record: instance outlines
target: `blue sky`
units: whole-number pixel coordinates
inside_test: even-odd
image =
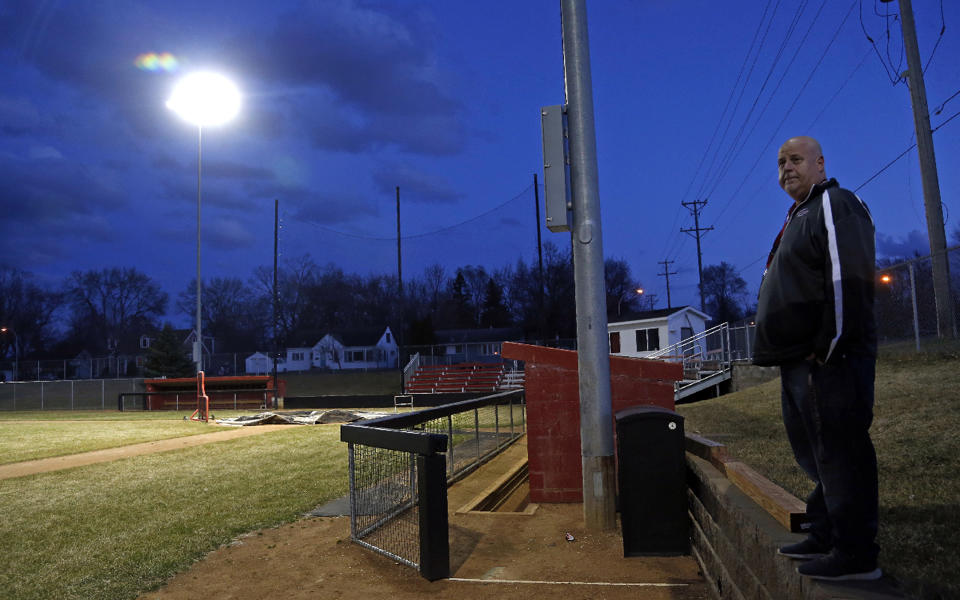
[[[395,272],[395,187],[401,188],[405,278],[420,274],[427,264],[505,266],[520,256],[535,259],[532,176],[542,171],[539,107],[563,102],[560,5],[556,0],[466,2],[446,1],[107,1],[6,0],[0,6],[0,199],[0,261],[32,272],[52,285],[74,270],[136,265],[175,296],[195,275],[197,131],[163,106],[178,78],[195,69],[215,69],[234,78],[245,98],[236,121],[203,133],[203,276],[249,276],[255,266],[272,264],[273,200],[281,200],[283,261],[309,253],[319,265],[334,261],[349,272]],[[605,255],[627,260],[642,285],[666,304],[662,260],[670,260],[672,304],[696,302],[695,241],[679,230],[694,224],[681,202],[708,199],[700,225],[715,227],[703,238],[704,264],[732,263],[755,291],[767,251],[791,200],[776,185],[775,151],[786,137],[811,134],[823,144],[828,174],[850,189],[859,187],[915,141],[909,89],[889,76],[905,69],[895,4],[847,0],[767,1],[594,0],[588,3]],[[919,166],[915,149],[858,191],[874,212],[880,255],[926,253],[925,220]],[[960,88],[960,2],[913,0],[929,104],[934,128],[960,110]],[[934,133],[948,239],[960,220],[960,122],[958,117]],[[177,70],[138,69],[137,56],[165,51],[177,58]],[[543,231],[544,239],[564,247],[570,237]]]

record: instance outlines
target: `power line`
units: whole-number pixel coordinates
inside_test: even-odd
[[[779,84],[771,93],[768,101],[764,106],[747,135],[741,141],[741,137],[755,110],[763,93],[783,55],[784,51],[798,24],[807,5],[807,0],[803,0],[799,3],[785,35],[781,43],[766,75],[752,103],[751,107],[744,118],[730,146],[730,151],[724,154],[724,159],[718,169],[719,175],[713,179],[713,185],[705,195],[709,196],[713,194],[728,171],[731,164],[743,149],[756,127],[760,122],[767,107],[779,88]],[[783,75],[789,71],[789,64]],[[782,76],[780,82],[784,81]]]
[[[926,64],[923,68],[922,73],[925,75],[928,68],[944,35],[946,27],[945,28],[945,23],[943,7],[943,0],[940,1],[941,25],[941,29],[937,40],[931,52],[931,54]]]
[[[875,173],[854,190],[854,192],[858,191],[877,177],[902,158],[917,146],[916,141],[896,157]],[[932,134],[952,120],[958,116],[960,116],[960,110],[958,112],[947,118],[936,127],[930,130]]]
[[[723,123],[732,100],[738,88],[747,64],[752,54],[758,37],[766,19],[772,0],[768,0],[767,4],[756,29],[748,51],[743,60],[734,85],[731,89],[724,107],[705,150],[701,155],[694,173],[681,197],[681,202],[686,200],[697,178],[704,172],[701,168],[707,155],[710,155],[718,132]],[[677,236],[676,225],[682,210],[678,208],[672,226],[670,227],[671,235],[667,242],[667,248],[664,254],[665,258],[670,253],[669,246],[674,243],[677,238],[683,240],[682,236]]]
[[[430,231],[402,237],[402,239],[407,240],[420,238],[448,231],[473,222],[491,214],[524,196],[533,188],[532,182],[522,191],[510,199],[478,215],[457,223]],[[310,225],[319,230],[357,239],[376,241],[395,241],[397,236],[385,237],[375,236],[345,232],[326,227],[315,223],[310,223]]]
[[[763,146],[756,159],[741,182],[715,218],[712,223],[716,224],[718,220],[731,204],[733,200],[754,171],[758,163],[766,153],[770,145],[778,134],[784,123],[788,119],[802,94],[797,94],[791,104],[767,141]],[[811,81],[818,70],[833,44],[837,39],[852,11],[857,5],[857,0],[854,0],[846,14],[806,79],[798,89],[803,90],[807,89]]]
[[[949,97],[942,103],[937,108],[934,113],[935,115],[939,115],[945,107],[945,105],[960,94],[960,90],[959,90],[953,94]]]
[[[735,117],[736,113],[744,94],[757,62],[780,3],[778,0],[776,5],[765,30],[759,46],[748,71],[746,79],[734,106],[720,139],[721,143],[726,137]],[[708,178],[704,177],[698,190],[696,196],[703,197]],[[717,157],[719,153],[712,153],[712,158],[706,172],[713,173],[713,168]],[[763,25],[763,17],[760,24]],[[767,15],[765,9],[764,17]],[[767,6],[769,9],[769,0]]]

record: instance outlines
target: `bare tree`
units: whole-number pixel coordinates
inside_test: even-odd
[[[106,351],[123,336],[140,331],[148,327],[156,327],[160,317],[165,313],[168,297],[147,275],[132,267],[126,268],[113,267],[101,270],[76,271],[64,282],[64,293],[71,310],[71,337],[92,351]]]
[[[0,357],[14,357],[18,346],[20,357],[43,351],[54,341],[55,334],[53,323],[56,312],[63,304],[63,295],[44,288],[33,282],[33,274],[7,266],[0,266],[0,327],[7,327],[7,332],[0,336]]]

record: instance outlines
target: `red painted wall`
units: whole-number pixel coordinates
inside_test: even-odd
[[[246,409],[257,408],[263,403],[263,389],[273,389],[273,376],[234,376],[232,377],[205,377],[205,389],[210,401],[210,409],[229,409],[234,407]],[[197,380],[194,376],[189,378],[145,379],[146,392],[170,392],[147,397],[147,410],[191,410],[197,407]],[[248,388],[250,392],[236,392],[236,401],[232,392],[218,393],[218,390],[235,390]],[[285,397],[286,382],[280,379],[279,396]]]
[[[502,350],[502,357],[525,361],[525,393],[527,405],[527,429],[531,502],[582,502],[582,463],[581,454],[578,365],[577,352],[509,342],[504,342]],[[682,379],[682,367],[679,363],[610,356],[612,415],[621,410],[640,405],[654,405],[674,410],[674,381]],[[609,426],[614,429],[613,416]]]

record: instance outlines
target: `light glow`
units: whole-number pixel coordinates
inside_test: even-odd
[[[886,274],[885,274],[880,277],[881,282],[886,283],[890,283],[892,279],[890,275]]]
[[[135,66],[139,69],[154,72],[159,71],[172,72],[177,70],[179,66],[179,62],[175,56],[168,52],[158,53],[151,52],[138,55],[135,60]]]
[[[210,72],[197,72],[186,76],[177,84],[166,106],[188,122],[201,127],[221,125],[233,119],[239,112],[241,105],[241,95],[235,84],[222,75]]]

